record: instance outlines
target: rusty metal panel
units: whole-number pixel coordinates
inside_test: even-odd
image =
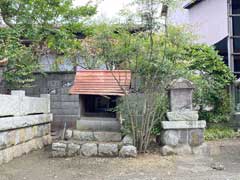
[[[70,94],[94,95],[109,95],[124,96],[129,91],[131,79],[131,72],[128,70],[112,70],[114,71],[106,70],[81,70],[76,72],[75,80],[73,85],[70,90]]]

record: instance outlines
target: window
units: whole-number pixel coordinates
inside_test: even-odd
[[[240,38],[234,38],[233,41],[234,53],[240,53]]]
[[[240,56],[234,56],[234,72],[240,72]]]
[[[233,16],[233,35],[236,36],[240,36],[240,17],[239,16],[235,16],[234,18]]]
[[[240,14],[240,1],[238,0],[232,0],[232,13],[235,14]]]

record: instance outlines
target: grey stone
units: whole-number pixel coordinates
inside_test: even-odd
[[[166,145],[164,147],[163,145],[160,149],[161,154],[164,156],[174,155],[177,153],[173,150],[175,149],[170,146]]]
[[[197,146],[201,145],[204,141],[204,130],[202,129],[192,129],[194,130],[190,130],[189,133],[189,139],[188,137],[189,141],[189,144],[192,146]]]
[[[33,139],[34,136],[33,133],[32,127],[28,127],[30,128],[25,128],[25,139],[26,141],[32,139]]]
[[[192,150],[190,146],[186,144],[185,145],[181,145],[176,147],[175,150],[176,154],[179,155],[188,155],[192,154]]]
[[[57,143],[53,143],[52,146],[52,150],[55,151],[62,151],[66,152],[67,144],[60,142],[55,142]]]
[[[36,132],[37,130],[36,135],[36,137],[40,137],[44,135],[44,127],[42,126],[36,126]]]
[[[65,135],[65,139],[68,140],[72,138],[73,136],[73,131],[71,129],[67,129]]]
[[[113,157],[118,155],[118,146],[117,144],[113,144],[109,143],[107,144],[99,144],[98,149],[99,156]]]
[[[97,144],[93,143],[85,143],[87,144],[83,144],[81,148],[81,154],[84,156],[90,157],[93,156],[97,156],[98,154],[98,149]]]
[[[74,130],[73,133],[73,139],[83,141],[94,141],[95,140],[94,137],[93,132],[88,132],[76,130]]]
[[[31,126],[52,122],[52,114],[40,114],[38,115],[21,116],[19,117],[11,117],[1,118],[0,129],[0,131],[4,131],[8,130],[21,128]]]
[[[94,138],[96,141],[111,142],[120,142],[122,138],[121,135],[121,133],[117,132],[94,132]]]
[[[5,132],[0,132],[0,149],[3,149],[7,147],[7,134],[9,133]]]
[[[98,120],[89,119],[91,120],[80,119],[82,120],[77,120],[77,129],[84,131],[106,131],[119,132],[121,128],[121,125],[119,121],[115,120],[112,121]]]
[[[192,148],[192,151],[194,155],[209,155],[210,153],[210,151],[206,143],[201,144],[203,145],[197,146]]]
[[[65,157],[66,156],[66,152],[60,151],[52,151],[52,157]]]
[[[180,129],[179,131],[178,129],[179,135],[179,144],[188,144],[188,134],[189,134],[187,129]]]
[[[119,156],[122,157],[126,158],[131,157],[136,158],[137,156],[137,150],[135,146],[129,145],[127,146],[123,146],[119,152]]]
[[[68,150],[67,154],[68,156],[72,156],[76,155],[80,153],[80,145],[72,143],[68,144]]]
[[[127,135],[123,138],[122,143],[124,145],[133,145],[133,138],[129,135]]]
[[[163,129],[202,129],[206,127],[206,121],[162,121],[161,124]]]
[[[199,117],[198,112],[196,111],[176,111],[172,112],[167,112],[167,117],[169,121],[197,121]]]
[[[224,165],[218,162],[214,163],[211,165],[211,168],[216,170],[221,171],[225,169]]]
[[[52,146],[52,156],[55,157],[64,157],[66,156],[66,152],[67,146],[65,143],[57,142],[58,143],[53,143]]]
[[[183,78],[178,78],[180,79],[176,79],[171,82],[168,87],[170,98],[170,107],[171,111],[191,110],[192,110],[192,95],[194,87],[193,83],[190,81]]]
[[[166,145],[175,146],[178,144],[179,140],[179,136],[178,131],[174,130],[166,130],[168,131],[164,131],[161,136],[162,144]]]

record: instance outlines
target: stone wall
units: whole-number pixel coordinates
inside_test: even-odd
[[[33,150],[36,150],[41,148],[45,145],[51,144],[52,139],[50,134],[51,130],[52,114],[50,114],[50,95],[41,95],[41,98],[26,97],[24,91],[12,91],[12,95],[0,95],[0,104],[1,102],[0,111],[0,164],[8,162],[14,158],[19,157],[24,154],[26,154]]]
[[[67,127],[71,128],[75,128],[76,126],[76,122],[80,117],[80,113],[79,96],[77,95],[71,95],[69,94],[69,90],[73,83],[75,75],[75,72],[49,72],[44,75],[37,73],[35,74],[36,80],[34,86],[31,88],[26,89],[26,94],[30,96],[38,96],[41,94],[51,94],[51,112],[53,115],[53,119],[52,128],[55,129],[62,129],[66,121]]]

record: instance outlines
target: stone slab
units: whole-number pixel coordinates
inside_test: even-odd
[[[99,156],[113,157],[118,156],[118,145],[116,144],[107,143],[105,144],[99,144],[98,149]]]
[[[32,126],[42,124],[48,123],[52,122],[52,114],[41,114],[37,115],[31,115],[27,116],[11,117],[1,118],[0,121],[1,121],[0,126],[0,131],[5,131],[15,129]]]
[[[198,112],[196,111],[175,111],[171,112],[167,112],[167,117],[169,121],[197,121],[199,118]]]
[[[96,140],[94,138],[94,136],[93,132],[88,131],[84,131],[74,130],[73,133],[73,138],[74,140],[85,141],[92,141]]]
[[[194,146],[198,146],[202,144],[203,144],[204,140],[204,130],[202,129],[193,129],[189,131],[189,135],[187,136],[189,136],[188,141],[189,145]]]
[[[83,144],[81,148],[81,155],[89,157],[97,156],[98,154],[98,147],[96,143],[85,143],[87,144]]]
[[[136,158],[137,154],[137,150],[135,146],[129,145],[127,146],[123,146],[119,152],[119,156],[124,158],[133,157],[131,158]]]
[[[122,138],[122,137],[121,133],[117,132],[93,132],[94,136],[94,138],[96,141],[109,142],[120,142]]]
[[[202,121],[204,120],[200,121],[162,121],[161,124],[163,129],[202,129],[206,127],[206,121]]]
[[[69,144],[68,145],[67,155],[69,156],[73,156],[76,155],[80,153],[80,148],[81,146],[77,144],[71,143]]]
[[[172,146],[177,146],[179,142],[180,137],[179,136],[179,131],[177,130],[166,130],[168,131],[164,131],[161,135],[161,140],[162,144]]]

